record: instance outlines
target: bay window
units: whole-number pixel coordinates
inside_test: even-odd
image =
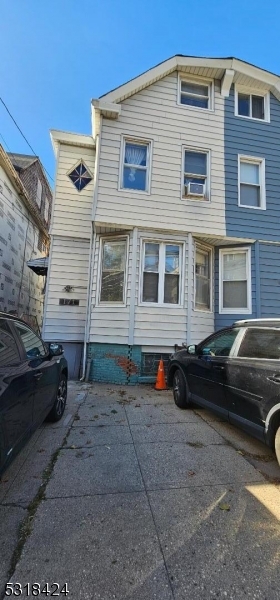
[[[204,249],[198,246],[196,247],[195,266],[195,309],[200,310],[211,310],[211,254],[212,256],[211,250]]]
[[[127,238],[120,238],[122,239],[106,240],[102,240],[101,253],[100,293],[100,302],[107,302],[124,303],[125,301],[126,264],[127,260]]]
[[[143,245],[143,261],[142,284],[142,303],[165,304],[180,304],[181,266],[181,246],[175,244],[151,241],[151,242],[146,241]]]

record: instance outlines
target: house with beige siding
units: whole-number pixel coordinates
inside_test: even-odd
[[[280,280],[280,235],[274,224],[279,221],[280,211],[275,182],[279,177],[280,144],[275,140],[280,128],[280,78],[259,68],[234,58],[216,59],[187,57],[178,55],[168,60],[92,102],[92,133],[88,135],[50,131],[57,162],[56,180],[51,228],[51,246],[43,332],[46,340],[63,342],[73,376],[85,376],[91,380],[125,383],[153,380],[160,356],[167,357],[176,343],[196,343],[219,328],[241,318],[279,315],[280,297],[277,287],[273,302],[267,298],[267,273]]]

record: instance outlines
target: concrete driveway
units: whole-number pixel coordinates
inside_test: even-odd
[[[280,472],[272,451],[203,410],[180,411],[173,403],[171,392],[157,392],[146,386],[126,388],[104,385],[84,385],[72,383],[67,412],[61,424],[43,426],[35,435],[30,443],[4,476],[0,488],[0,548],[2,560],[0,570],[2,589],[7,580],[24,584],[34,582],[68,584],[68,598],[75,600],[205,600],[225,598],[235,600],[275,600],[279,599],[280,545]]]

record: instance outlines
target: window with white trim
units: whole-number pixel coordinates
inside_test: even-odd
[[[200,310],[211,310],[211,259],[212,253],[210,249],[206,249],[196,246],[195,261],[195,309]]]
[[[265,194],[265,160],[252,157],[247,157],[239,156],[239,206],[260,209],[265,209],[266,205]]]
[[[122,167],[121,188],[141,191],[146,192],[150,191],[149,190],[150,151],[151,145],[149,142],[144,142],[136,140],[124,139],[123,142],[122,163],[123,161]]]
[[[143,303],[166,304],[172,304],[176,305],[180,304],[181,270],[181,246],[177,244],[149,241],[143,243],[143,261],[142,284],[142,295],[141,300]]]
[[[220,289],[219,293],[220,299],[220,312],[225,313],[251,313],[251,257],[250,248],[245,248],[239,249],[236,248],[232,249],[221,249],[219,255],[220,277]]]
[[[235,97],[235,112],[236,116],[265,121],[269,121],[269,93],[264,94],[254,93],[248,92],[241,89],[237,89]]]
[[[100,302],[106,302],[125,303],[125,297],[126,274],[127,252],[127,238],[121,238],[123,239],[106,240],[102,240],[101,258],[100,289]]]
[[[197,108],[204,109],[212,109],[212,83],[204,80],[180,79],[180,103],[186,105]]]
[[[184,171],[183,192],[183,196],[192,199],[209,200],[209,151],[191,150],[185,147],[184,152]]]

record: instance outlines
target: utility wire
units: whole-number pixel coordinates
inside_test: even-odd
[[[32,147],[29,143],[27,139],[20,128],[16,121],[9,110],[7,106],[1,97],[0,96],[0,100],[3,105],[14,123],[17,128],[29,147],[34,155],[37,156],[38,156]],[[44,166],[44,169],[46,173],[52,181],[54,181],[50,174],[48,172]]]

